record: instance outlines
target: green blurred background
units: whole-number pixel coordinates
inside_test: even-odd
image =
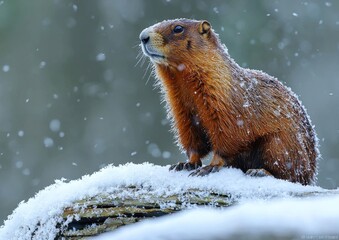
[[[185,159],[173,142],[164,107],[160,102],[159,90],[153,87],[154,80],[150,71],[146,71],[147,63],[136,65],[139,51],[139,34],[143,28],[165,19],[183,17],[209,20],[227,46],[232,57],[242,66],[263,70],[277,77],[293,89],[304,103],[317,129],[323,158],[320,163],[318,184],[323,187],[334,188],[339,186],[339,125],[339,1],[301,1],[289,0],[271,1],[235,1],[129,0],[112,1],[107,0],[87,1],[38,0],[34,1],[21,0],[1,0],[0,6],[0,220],[5,219],[20,202],[34,196],[35,192],[53,183],[56,178],[76,179],[85,174],[90,174],[108,164],[116,165],[128,162],[142,163],[146,161],[163,165],[171,164]]]

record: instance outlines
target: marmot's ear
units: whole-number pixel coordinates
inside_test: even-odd
[[[199,27],[199,33],[201,34],[205,34],[209,33],[209,32],[211,28],[211,26],[209,22],[207,21],[201,21]]]

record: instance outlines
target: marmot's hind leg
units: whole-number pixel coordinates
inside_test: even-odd
[[[302,144],[298,145],[299,141],[294,134],[290,134],[287,132],[282,132],[274,134],[265,137],[265,140],[262,146],[262,168],[266,170],[271,173],[275,177],[281,179],[287,180],[293,182],[299,182],[303,184],[309,184],[310,179],[309,174],[309,159],[307,153]]]
[[[227,164],[229,166],[242,169],[245,174],[254,177],[274,176],[276,178],[289,180],[288,177],[290,175],[288,167],[289,162],[288,157],[290,148],[286,145],[286,141],[290,141],[284,138],[281,133],[277,134],[273,134],[262,137],[258,139],[252,143],[250,149],[241,153],[232,161],[232,159],[228,159]],[[290,165],[292,166],[292,162]]]

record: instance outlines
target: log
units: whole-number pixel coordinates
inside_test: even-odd
[[[189,172],[169,172],[167,167],[157,166],[147,163],[143,164],[128,164],[121,166],[109,166],[96,173],[69,182],[61,180],[37,193],[35,197],[19,204],[0,229],[0,239],[83,239],[106,232],[113,231],[119,227],[136,223],[145,219],[156,218],[187,209],[197,208],[201,206],[208,206],[212,208],[227,208],[232,205],[240,202],[264,199],[266,201],[276,198],[309,198],[315,196],[339,195],[339,190],[328,190],[313,186],[304,186],[277,179],[271,177],[255,178],[244,175],[239,169],[226,169],[205,177],[188,177]]]
[[[233,202],[230,196],[197,189],[192,189],[180,195],[159,196],[149,193],[139,186],[130,186],[116,190],[120,192],[125,192],[128,197],[124,198],[116,197],[114,192],[110,194],[103,194],[87,199],[75,202],[74,205],[65,209],[62,216],[65,222],[70,219],[72,219],[67,225],[65,229],[60,232],[59,239],[78,239],[99,234],[103,232],[114,230],[119,227],[138,222],[145,219],[158,217],[173,213],[181,210],[201,206],[224,207],[230,206]],[[140,198],[135,198],[135,193],[142,191],[146,193]]]
[[[107,231],[112,231],[122,226],[138,222],[148,218],[154,218],[177,212],[186,209],[194,208],[200,206],[208,206],[218,208],[225,208],[238,202],[230,195],[217,193],[199,189],[192,189],[179,195],[161,196],[146,193],[140,198],[135,198],[135,193],[146,190],[139,186],[130,186],[116,190],[120,192],[125,192],[128,197],[124,198],[116,197],[114,191],[110,194],[103,194],[87,199],[75,202],[73,206],[67,207],[62,215],[64,222],[68,221],[67,227],[61,230],[58,239],[70,239],[74,240],[81,239],[85,237],[94,236]],[[292,193],[293,197],[303,198],[307,197],[337,194],[339,193],[330,191],[319,191],[299,193]]]

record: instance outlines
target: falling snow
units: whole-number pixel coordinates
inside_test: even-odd
[[[20,169],[21,168],[23,167],[23,162],[21,161],[17,161],[15,164],[16,168]]]
[[[9,72],[10,70],[10,66],[8,65],[4,65],[2,68],[3,72]]]
[[[43,142],[45,147],[48,148],[53,147],[54,144],[54,140],[52,139],[53,138],[48,137],[44,138]]]
[[[24,136],[24,132],[25,131],[22,130],[18,131],[18,135],[19,137],[23,137]]]
[[[171,157],[171,153],[168,151],[163,151],[162,156],[164,159],[169,159]]]
[[[99,61],[105,61],[106,60],[106,56],[105,53],[100,53],[96,56],[96,60]]]
[[[160,149],[159,149],[158,145],[154,143],[150,143],[147,148],[148,152],[154,157],[156,158],[161,157],[162,154]]]
[[[288,5],[281,1],[264,1],[253,9],[239,1],[220,1],[211,5],[209,1],[160,1],[155,4],[161,7],[155,10],[145,1],[92,1],[88,2],[88,10],[80,1],[64,2],[56,0],[43,4],[34,1],[27,3],[19,18],[13,11],[16,7],[15,1],[0,0],[2,38],[1,43],[0,95],[2,99],[0,108],[1,136],[1,192],[9,193],[1,196],[0,221],[21,201],[30,197],[40,188],[57,177],[65,176],[71,178],[85,171],[90,172],[96,170],[99,166],[131,159],[136,162],[146,160],[159,164],[167,164],[187,159],[173,145],[172,134],[168,132],[170,121],[166,119],[156,91],[151,92],[154,80],[154,71],[147,61],[134,67],[139,42],[138,35],[141,28],[162,19],[155,17],[172,13],[188,17],[211,16],[207,19],[242,65],[249,68],[260,68],[277,77],[291,87],[298,94],[309,111],[318,131],[321,135],[323,159],[320,163],[319,185],[329,187],[338,187],[338,142],[339,136],[337,107],[339,100],[337,75],[339,47],[339,21],[336,1],[291,1]],[[236,116],[232,119],[240,131],[246,131],[252,120]],[[239,101],[240,110],[249,111],[256,103],[244,98]],[[178,70],[185,70],[185,66],[178,66]],[[293,118],[293,114],[286,114],[286,118]],[[75,160],[80,166],[72,167]],[[244,91],[249,87],[243,82]],[[136,157],[130,154],[137,150]],[[260,101],[258,107],[265,105]],[[279,117],[285,116],[284,110]],[[56,158],[63,161],[53,162]]]
[[[60,120],[56,119],[55,119],[51,120],[51,121],[49,125],[50,130],[54,132],[58,132],[60,130],[60,126],[61,126]]]
[[[45,67],[46,66],[46,62],[45,61],[41,61],[39,65],[40,70],[41,69]]]
[[[26,168],[24,170],[23,168],[22,174],[26,176],[29,176],[31,173],[30,169]]]
[[[74,4],[73,3],[72,7],[75,13],[76,12],[78,11],[78,6]]]

